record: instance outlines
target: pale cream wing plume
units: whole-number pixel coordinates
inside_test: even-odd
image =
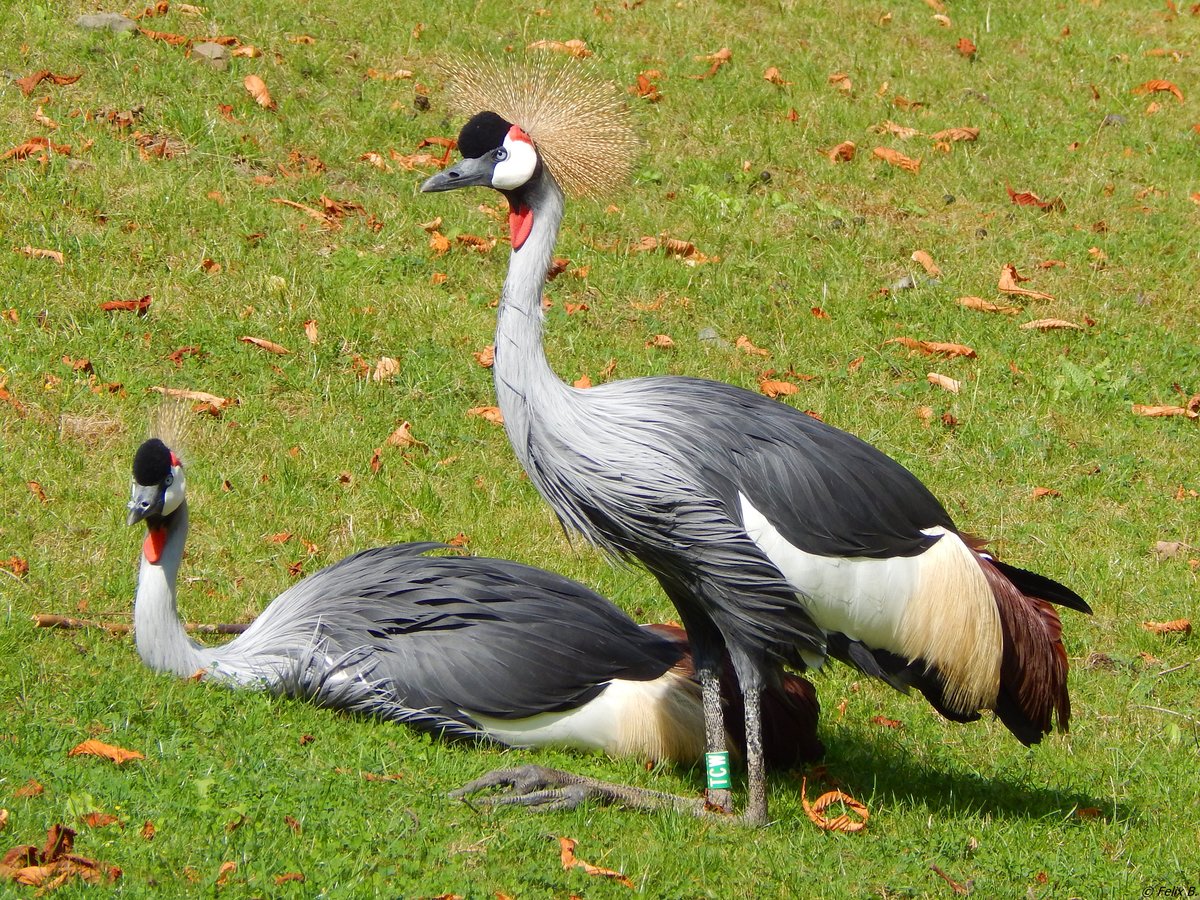
[[[151,412],[147,438],[159,438],[176,454],[177,458],[186,463],[188,455],[190,432],[194,426],[191,425],[192,417],[186,404],[177,400],[165,400]]]
[[[468,117],[487,109],[520,126],[532,138],[553,178],[568,195],[598,197],[627,182],[640,145],[632,126],[630,114],[620,89],[576,60],[567,62],[544,56],[520,61],[482,56],[448,62],[442,66],[453,111]]]

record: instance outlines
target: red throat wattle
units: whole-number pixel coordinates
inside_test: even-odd
[[[533,211],[527,206],[521,205],[515,208],[510,208],[509,218],[511,246],[513,250],[519,250],[529,235],[533,225]]]
[[[148,528],[147,535],[143,545],[143,552],[146,559],[153,564],[157,564],[161,559],[167,538],[167,532],[165,528]]]

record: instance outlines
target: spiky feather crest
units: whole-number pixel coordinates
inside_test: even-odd
[[[189,425],[190,418],[186,406],[179,402],[164,402],[151,413],[147,437],[160,439],[175,455],[186,466]]]
[[[627,181],[639,146],[624,99],[616,87],[574,61],[566,63],[543,56],[520,61],[479,56],[443,64],[453,110],[468,117],[489,109],[522,128],[532,138],[548,170],[562,189],[572,196],[598,197]]]

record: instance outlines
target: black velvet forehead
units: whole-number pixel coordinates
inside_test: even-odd
[[[133,478],[139,485],[150,486],[161,484],[166,478],[170,471],[171,465],[171,451],[159,438],[153,438],[144,442],[137,450],[133,464]]]
[[[458,147],[464,158],[477,158],[501,146],[512,125],[497,113],[489,111],[476,113],[463,127],[458,137]]]

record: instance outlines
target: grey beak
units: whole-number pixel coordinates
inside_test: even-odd
[[[145,486],[134,483],[132,495],[127,507],[129,511],[127,519],[127,525],[133,525],[162,510],[163,492],[160,485]]]
[[[489,154],[478,158],[465,158],[456,165],[434,175],[425,181],[421,187],[421,192],[439,192],[474,186],[490,187],[495,164]]]

